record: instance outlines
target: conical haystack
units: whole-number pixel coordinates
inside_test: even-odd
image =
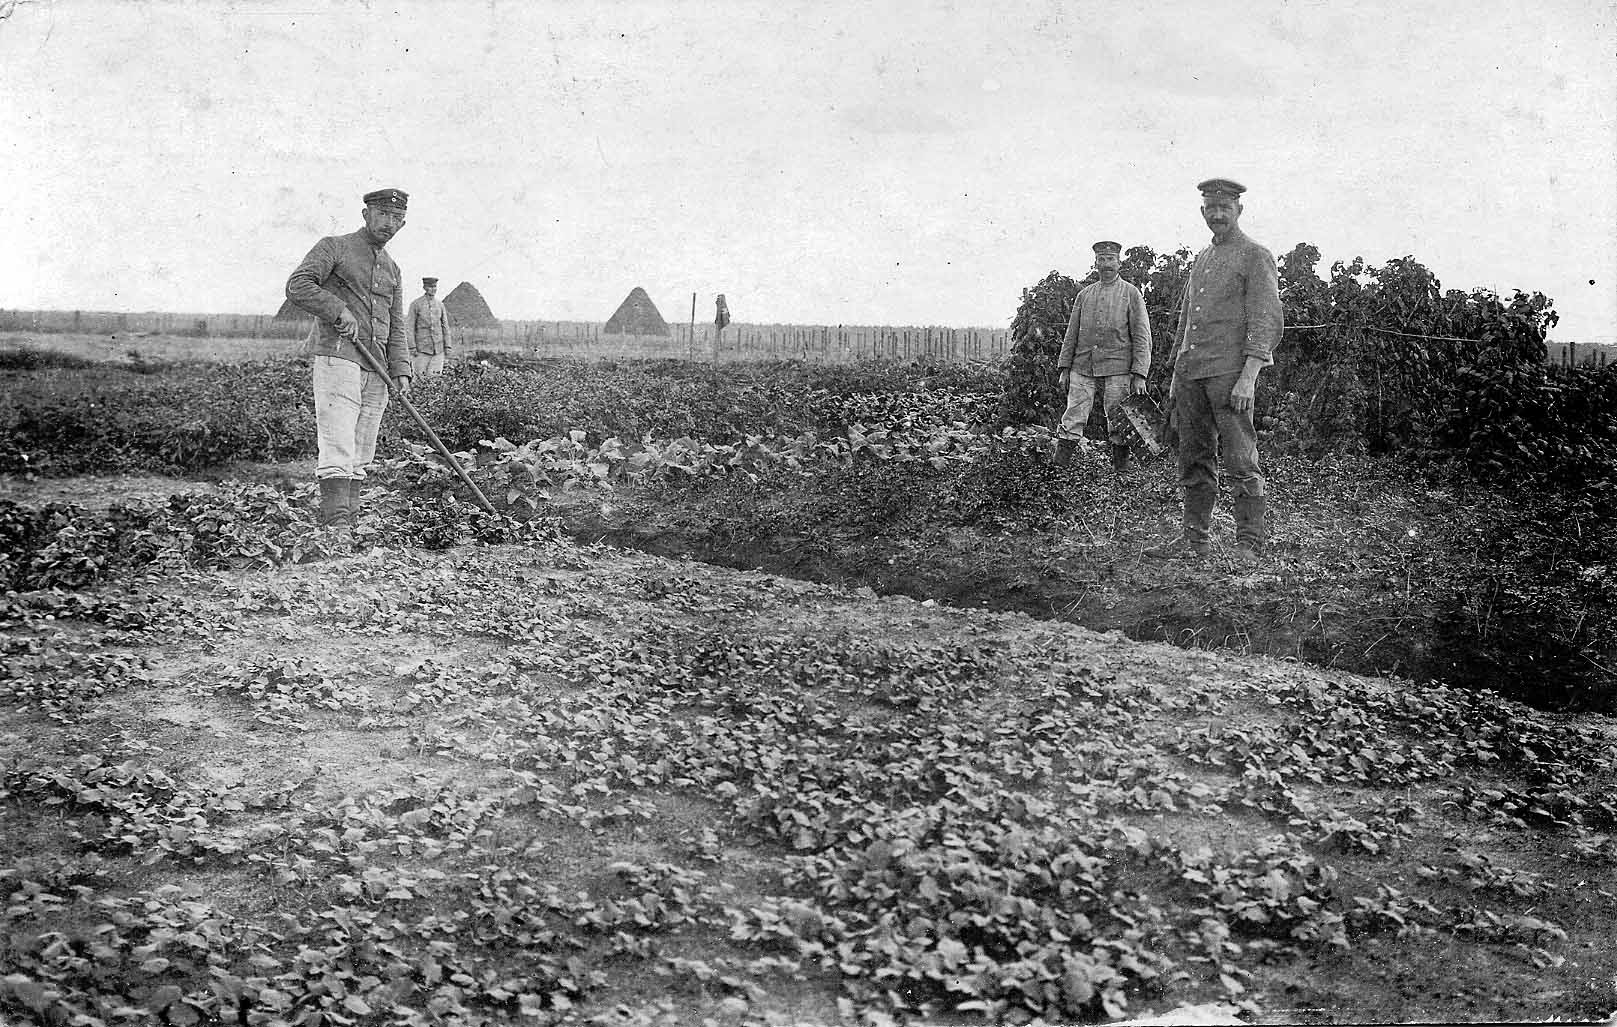
[[[442,301],[455,324],[468,326],[493,325],[498,323],[486,302],[475,286],[463,281],[452,290]]]
[[[668,325],[644,289],[637,286],[628,295],[602,329],[602,334],[658,335],[666,336],[671,333]]]

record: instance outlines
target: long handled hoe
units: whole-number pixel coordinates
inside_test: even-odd
[[[354,348],[359,351],[369,370],[382,376],[392,397],[400,403],[446,463],[472,491],[481,506],[490,513],[497,512],[486,496],[425,420],[417,409],[397,387],[392,378],[376,356],[364,345],[355,340]]]

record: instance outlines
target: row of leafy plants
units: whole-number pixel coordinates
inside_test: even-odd
[[[524,442],[582,430],[598,438],[688,438],[724,444],[763,434],[839,433],[856,424],[917,428],[984,423],[1000,388],[999,372],[985,366],[868,364],[822,367],[789,362],[719,368],[673,360],[595,363],[563,360],[526,361],[497,354],[478,354],[418,388],[412,400],[445,443],[457,450],[473,449],[481,440],[504,437]],[[136,368],[57,359],[22,350],[0,370],[8,382],[0,413],[6,440],[0,447],[0,472],[57,475],[113,472],[196,473],[233,461],[276,461],[312,456],[316,445],[306,363],[292,358],[237,364],[184,363],[155,374]],[[384,455],[402,453],[401,439],[418,433],[398,404],[391,404],[380,441]]]
[[[127,577],[149,568],[159,571],[174,565],[214,570],[258,568],[307,562],[349,552],[349,544],[316,523],[316,502],[313,484],[279,486],[232,482],[209,494],[181,493],[162,503],[135,501],[115,504],[104,510],[59,503],[30,507],[0,499],[0,588],[11,594],[73,592]],[[463,542],[517,542],[555,538],[558,529],[554,519],[485,512],[452,500],[412,497],[391,502],[385,516],[363,516],[355,532],[359,544],[442,548]],[[64,608],[98,620],[94,597],[67,603]]]
[[[486,440],[462,458],[485,492],[499,500],[498,512],[484,512],[449,494],[453,474],[424,445],[409,445],[394,470],[406,482],[423,487],[407,498],[388,495],[385,527],[379,518],[361,518],[361,541],[443,546],[463,537],[495,542],[554,535],[555,520],[533,516],[547,504],[550,490],[598,487],[653,477],[753,476],[772,467],[800,471],[814,463],[923,462],[937,469],[974,461],[984,451],[984,438],[958,424],[921,428],[865,429],[858,423],[824,440],[811,431],[794,437],[752,434],[735,443],[709,443],[686,437],[663,441],[608,438],[592,444],[583,430],[517,445],[502,438]],[[35,508],[0,499],[0,583],[15,591],[86,587],[170,557],[201,568],[243,568],[295,563],[331,555],[336,540],[315,523],[312,484],[231,484],[214,494],[182,493],[161,504],[126,501],[100,512],[58,502]],[[1029,449],[1043,445],[1043,433],[1007,430],[992,441]]]

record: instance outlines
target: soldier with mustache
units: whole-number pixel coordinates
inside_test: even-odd
[[[1270,364],[1284,325],[1276,264],[1271,251],[1246,236],[1239,227],[1245,186],[1219,177],[1199,183],[1202,215],[1213,241],[1195,257],[1182,298],[1174,368],[1169,394],[1179,432],[1179,466],[1183,503],[1183,526],[1179,538],[1145,551],[1148,557],[1197,560],[1209,553],[1212,513],[1217,497],[1220,450],[1233,495],[1236,530],[1235,559],[1244,566],[1258,562],[1264,551],[1266,503],[1253,416],[1256,381],[1259,371]]]
[[[363,228],[350,234],[321,238],[286,281],[285,294],[292,303],[318,318],[309,342],[318,445],[316,476],[321,492],[320,523],[349,531],[358,515],[360,491],[375,454],[378,431],[389,396],[386,380],[371,370],[359,350],[363,346],[389,374],[402,394],[409,393],[412,373],[400,271],[384,247],[404,225],[408,196],[399,189],[381,189],[363,195]]]
[[[1058,362],[1058,386],[1066,399],[1066,407],[1057,426],[1053,465],[1067,467],[1089,418],[1097,385],[1101,389],[1113,468],[1120,472],[1127,468],[1130,453],[1128,424],[1121,406],[1130,395],[1144,394],[1151,360],[1151,328],[1143,295],[1137,287],[1119,276],[1122,246],[1115,241],[1103,240],[1093,243],[1094,264],[1099,280],[1082,289],[1074,301]]]

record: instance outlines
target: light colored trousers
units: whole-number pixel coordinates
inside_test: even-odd
[[[1110,441],[1115,444],[1126,443],[1129,438],[1126,418],[1120,407],[1130,394],[1130,375],[1126,373],[1096,377],[1084,375],[1074,372],[1070,377],[1065,409],[1056,432],[1056,439],[1080,440],[1091,413],[1097,381],[1102,382],[1103,398],[1103,411]]]
[[[380,425],[389,397],[385,379],[352,361],[333,356],[317,355],[313,358],[313,389],[317,426],[318,452],[315,478],[364,478],[374,458]]]
[[[445,365],[445,354],[441,351],[433,354],[421,353],[412,354],[412,360],[414,376],[418,379],[442,372]]]

